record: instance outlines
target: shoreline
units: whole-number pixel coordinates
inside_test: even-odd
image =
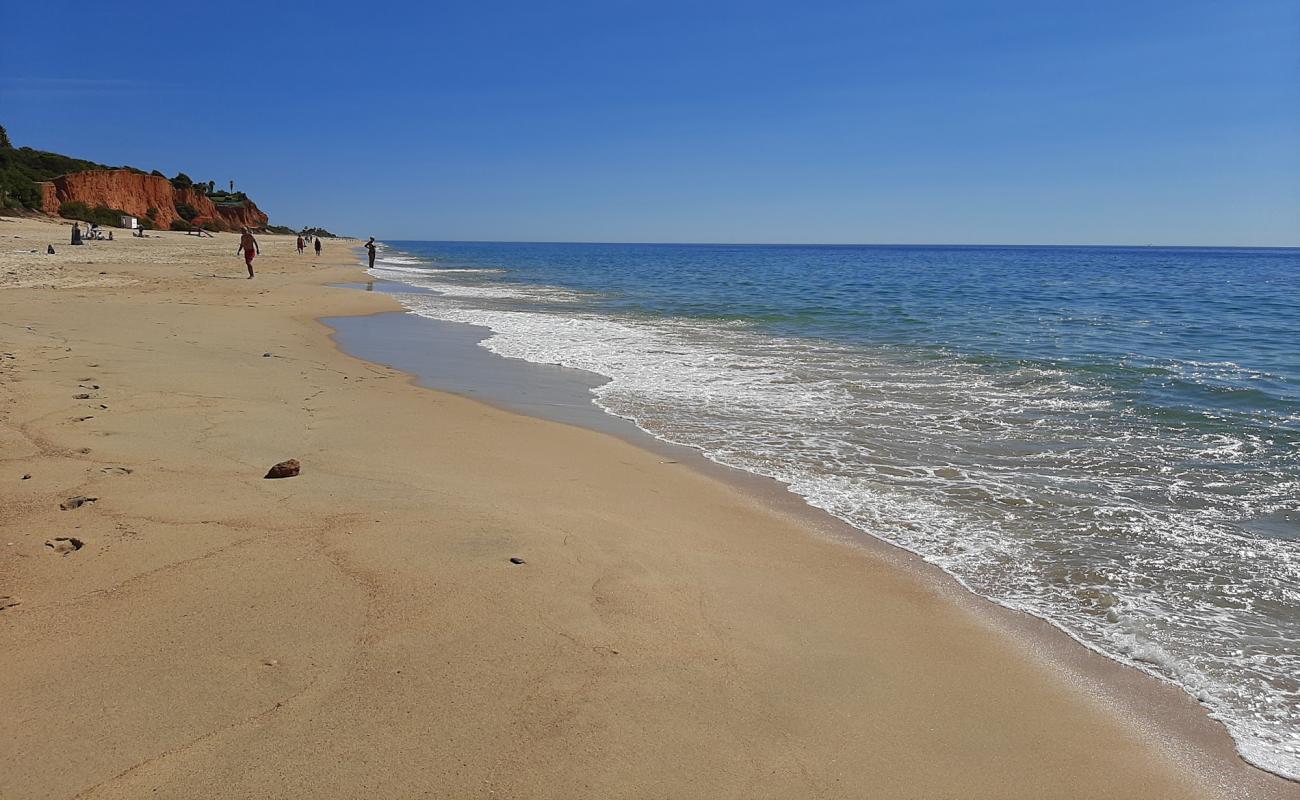
[[[696,448],[662,439],[590,402],[590,389],[609,378],[558,365],[552,369],[568,374],[590,403],[593,414],[547,414],[542,406],[525,407],[501,398],[451,389],[419,370],[420,358],[401,364],[376,356],[365,335],[354,332],[349,342],[330,320],[321,320],[331,327],[330,340],[344,353],[401,371],[415,385],[481,402],[511,413],[533,416],[611,436],[730,485],[776,513],[787,515],[808,533],[847,547],[860,549],[930,583],[947,601],[971,614],[991,631],[1010,640],[1022,654],[1066,675],[1099,703],[1109,706],[1113,712],[1158,738],[1170,732],[1179,740],[1176,757],[1189,770],[1209,765],[1218,774],[1214,782],[1227,787],[1236,776],[1248,785],[1263,775],[1260,797],[1271,796],[1264,784],[1280,781],[1280,797],[1289,796],[1286,786],[1300,787],[1300,782],[1255,765],[1242,755],[1225,726],[1177,684],[1156,673],[1113,657],[1042,616],[1000,603],[967,587],[960,579],[912,550],[877,536],[810,504],[779,480],[715,461]],[[483,326],[423,317],[404,308],[390,315],[419,321],[430,340],[449,328],[482,331],[482,335],[468,336],[455,347],[469,343],[483,362],[517,362],[525,367],[539,367],[533,363],[504,357],[477,345],[492,332]],[[378,293],[395,295],[428,291],[385,278],[374,277],[366,283],[389,283],[402,288]],[[348,319],[372,323],[388,313],[378,312]],[[362,291],[360,283],[338,286],[349,291]],[[593,416],[609,419],[613,424],[594,423]]]
[[[1,698],[19,711],[6,732],[5,762],[21,765],[0,793],[132,797],[153,787],[175,797],[220,784],[232,795],[311,789],[321,797],[433,787],[467,796],[635,796],[653,793],[741,796],[858,796],[865,787],[887,796],[1143,796],[1297,796],[1296,785],[1244,764],[1224,731],[1181,691],[1105,658],[1113,677],[1061,676],[1055,657],[1074,650],[1079,662],[1101,659],[1038,619],[972,623],[981,600],[936,568],[887,543],[851,548],[816,537],[791,503],[818,514],[792,494],[762,500],[706,473],[660,466],[655,455],[604,434],[498,410],[475,400],[418,387],[415,376],[348,356],[334,346],[322,317],[383,314],[396,305],[327,287],[359,269],[334,256],[314,273],[286,248],[256,285],[131,261],[104,261],[101,277],[71,268],[18,301],[0,293],[10,315],[33,323],[1,327],[21,381],[5,383],[5,435],[37,483],[6,489],[5,533],[22,551],[0,574],[20,604],[0,612],[11,682]],[[107,736],[115,745],[54,779],[26,761],[43,747],[79,752]],[[63,558],[41,552],[42,531],[68,528],[70,518],[85,526],[86,548]],[[74,424],[69,397],[87,375],[108,408]],[[260,480],[272,452],[304,458],[304,476],[289,482]],[[1220,742],[1171,743],[1166,710],[1197,723]],[[86,510],[59,512],[48,501],[83,488],[103,498]],[[1170,691],[1147,727],[1124,711]],[[101,711],[89,720],[63,705],[69,696]],[[1110,678],[1134,688],[1116,710]],[[526,551],[526,566],[502,565],[507,554]],[[947,577],[947,588],[919,576],[928,569]],[[135,474],[103,473],[129,460]]]

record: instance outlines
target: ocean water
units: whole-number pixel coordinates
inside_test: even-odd
[[[1300,250],[1235,249],[618,245],[395,242],[385,245],[374,274],[439,292],[401,296],[418,315],[490,327],[484,346],[504,356],[585,369],[608,377],[594,401],[660,438],[698,448],[713,460],[780,480],[810,504],[939,565],[976,593],[1049,620],[1088,646],[1181,686],[1227,726],[1244,758],[1270,771],[1300,780]]]

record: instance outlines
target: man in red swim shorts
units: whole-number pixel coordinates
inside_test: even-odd
[[[250,229],[246,227],[242,230],[241,242],[237,252],[243,251],[248,271],[248,279],[254,278],[253,261],[256,255],[260,254],[260,249],[256,240],[251,233]]]

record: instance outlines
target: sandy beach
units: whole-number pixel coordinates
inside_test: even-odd
[[[393,297],[332,287],[359,277],[351,240],[326,240],[323,258],[295,254],[290,237],[262,236],[257,279],[246,280],[233,233],[205,239],[170,232],[70,248],[66,224],[0,218],[0,798],[390,797],[637,798],[1300,798],[1300,787],[1241,763],[1228,736],[1180,691],[1095,655],[1044,624],[994,608],[899,550],[840,541],[842,532],[783,499],[600,432],[521,415],[419,386],[406,374],[340,353],[320,318],[398,311]],[[296,478],[264,480],[269,466],[292,457],[303,465]]]

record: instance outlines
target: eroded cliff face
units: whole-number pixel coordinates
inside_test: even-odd
[[[187,204],[199,212],[193,222],[198,225],[215,220],[222,229],[238,230],[242,227],[261,228],[268,224],[268,216],[250,200],[238,205],[216,205],[202,192],[190,188],[176,189],[167,178],[122,170],[103,170],[70,174],[42,184],[43,211],[58,216],[61,204],[71,201],[79,201],[92,208],[102,206],[121,210],[140,218],[148,218],[150,209],[156,210],[152,218],[156,227],[166,230],[173,221],[184,219],[177,210],[178,205]]]

